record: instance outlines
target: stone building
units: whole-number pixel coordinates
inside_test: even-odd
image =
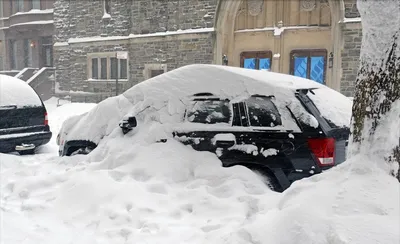
[[[18,72],[25,68],[30,68],[53,67],[53,43],[52,36],[54,31],[53,24],[53,0],[0,0],[0,70],[13,73]]]
[[[0,73],[17,77],[25,81],[34,88],[44,101],[54,95],[54,80],[55,74],[53,64],[53,36],[54,32],[53,19],[53,4],[54,0],[0,0]]]
[[[357,72],[361,40],[361,24],[355,0],[209,0],[94,0],[88,1],[56,0],[54,6],[55,41],[54,45],[56,72],[56,92],[82,98],[100,100],[113,95],[149,78],[184,65],[195,63],[211,63],[257,69],[265,69],[309,78],[338,90],[350,97],[353,93],[355,77]]]

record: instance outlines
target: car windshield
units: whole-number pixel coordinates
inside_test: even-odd
[[[187,114],[187,119],[189,122],[196,123],[212,124],[221,123],[230,123],[231,113],[229,106],[229,100],[220,101],[222,100],[199,100],[197,101],[193,101],[189,107]]]
[[[254,96],[246,100],[246,104],[247,104],[250,123],[251,126],[264,127],[272,127],[281,126],[282,124],[281,116],[278,111],[274,103],[272,102],[270,97],[264,97]]]

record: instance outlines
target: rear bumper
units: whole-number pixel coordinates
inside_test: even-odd
[[[15,151],[15,147],[22,144],[33,144],[37,147],[48,143],[50,140],[52,136],[52,132],[50,131],[40,131],[42,132],[22,133],[5,135],[1,135],[0,138],[0,153],[6,153]]]

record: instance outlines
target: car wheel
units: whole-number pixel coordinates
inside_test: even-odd
[[[89,148],[90,147],[86,147],[84,148],[74,148],[74,150],[70,150],[71,154],[70,152],[69,156],[80,155],[86,155],[90,153],[93,149]]]
[[[274,175],[268,170],[261,167],[249,167],[249,169],[262,178],[263,182],[272,190],[278,192],[282,192],[282,189],[278,181]]]
[[[31,155],[35,154],[35,149],[30,149],[32,150],[26,150],[18,151],[19,155],[23,156],[24,155]]]

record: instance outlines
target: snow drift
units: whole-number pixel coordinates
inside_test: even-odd
[[[326,244],[397,244],[399,240],[399,186],[396,180],[377,167],[359,171],[360,167],[353,168],[353,163],[365,163],[368,159],[358,158],[323,173],[295,183],[282,194],[273,192],[266,187],[261,178],[246,168],[239,166],[224,169],[214,154],[195,151],[175,141],[164,143],[155,143],[147,139],[155,127],[149,126],[132,137],[118,138],[111,134],[110,139],[100,144],[99,149],[89,155],[49,159],[45,162],[37,162],[33,158],[24,161],[18,156],[1,155],[1,212],[3,217],[2,238],[6,243],[64,243],[141,243],[145,244],[172,243],[198,244],[203,243],[218,244],[222,243],[297,244],[311,243]]]
[[[195,151],[173,140],[163,143],[154,143],[153,136],[158,133],[159,123],[153,121],[133,135],[122,137],[115,131],[90,155],[58,158],[56,150],[50,153],[24,157],[0,154],[0,240],[5,243],[48,244],[88,244],[128,243],[149,244],[168,243],[203,244],[248,244],[252,243],[265,244],[399,244],[400,214],[399,184],[378,167],[356,167],[370,160],[366,158],[355,158],[322,174],[296,182],[282,194],[270,191],[263,183],[263,179],[245,167],[237,166],[229,168],[221,168],[221,163],[214,154]],[[68,104],[54,109],[46,103],[49,109],[50,123],[56,129],[65,117],[82,111],[77,109],[81,104]]]

